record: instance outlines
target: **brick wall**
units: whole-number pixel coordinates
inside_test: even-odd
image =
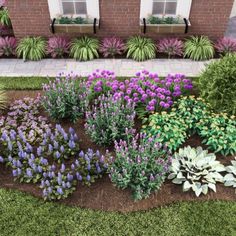
[[[97,35],[99,37],[110,36],[114,35],[126,38],[132,35],[140,34],[139,22],[140,0],[100,0],[100,7],[101,27]],[[15,34],[18,39],[27,35],[39,35],[48,37],[52,35],[49,30],[50,19],[47,0],[8,0],[7,4],[12,22]],[[192,26],[188,34],[207,35],[212,38],[215,38],[223,36],[231,11],[234,0],[193,0],[191,10],[190,19]],[[146,35],[155,38],[167,36],[166,35],[148,34]],[[176,35],[174,36],[186,37],[186,35]],[[74,37],[80,35],[69,35]]]

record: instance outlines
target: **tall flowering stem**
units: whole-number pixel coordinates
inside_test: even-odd
[[[111,181],[119,188],[125,189],[126,188],[131,188],[135,200],[140,200],[149,197],[151,193],[159,190],[166,177],[166,174],[169,172],[172,158],[167,148],[160,143],[155,142],[154,138],[147,138],[144,134],[140,133],[133,137],[133,139],[127,141],[121,140],[119,142],[115,142],[115,149],[116,157],[110,157],[110,167],[109,169]]]

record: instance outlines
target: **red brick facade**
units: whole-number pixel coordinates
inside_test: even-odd
[[[126,38],[132,35],[140,34],[139,20],[140,10],[140,0],[100,0],[100,18],[101,26],[97,35],[99,37],[110,36],[114,35]],[[7,3],[15,35],[17,38],[21,38],[30,35],[30,36],[37,35],[48,37],[52,35],[49,30],[50,18],[47,0],[8,0]],[[206,35],[212,38],[222,37],[226,29],[227,22],[228,22],[234,0],[193,0],[190,16],[190,19],[192,26],[189,31],[188,35]],[[155,38],[165,36],[154,34],[150,35],[146,35]],[[175,36],[186,37],[186,35],[177,35]]]

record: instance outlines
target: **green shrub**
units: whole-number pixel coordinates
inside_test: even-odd
[[[233,155],[236,153],[236,121],[234,116],[233,115],[230,119],[227,115],[223,114],[216,114],[212,113],[211,115],[207,116],[206,116],[197,123],[195,124],[197,129],[198,129],[198,134],[203,138],[203,143],[204,143],[209,146],[209,148],[215,152],[220,152],[221,154],[226,156],[230,154]]]
[[[171,151],[174,151],[178,149],[180,145],[184,143],[186,140],[188,136],[187,132],[188,130],[188,126],[185,121],[185,120],[178,116],[178,114],[174,111],[173,111],[169,113],[165,112],[152,114],[149,118],[149,122],[147,126],[143,126],[144,129],[143,132],[146,133],[147,137],[155,137],[155,140],[161,143],[162,143],[166,144]]]
[[[18,56],[19,57],[23,57],[23,60],[30,60],[34,61],[41,60],[46,54],[46,42],[43,38],[39,37],[25,37],[27,38],[22,39],[17,47],[16,52]]]
[[[236,54],[231,54],[233,55],[228,55],[221,59],[210,64],[201,75],[199,79],[198,86],[200,93],[201,97],[205,99],[213,108],[217,112],[226,112],[235,115],[236,113]]]
[[[77,60],[82,61],[86,61],[94,59],[95,57],[98,58],[99,56],[98,52],[99,46],[99,42],[98,40],[94,38],[90,38],[86,36],[79,39],[74,39],[71,45],[70,54],[70,56]]]
[[[85,111],[87,102],[87,98],[86,89],[81,83],[79,87],[76,82],[76,78],[69,76],[63,77],[58,78],[54,81],[48,84],[44,84],[43,87],[45,93],[42,99],[42,103],[45,109],[52,118],[56,120],[69,119],[74,123],[78,118],[78,117],[82,116]]]
[[[146,38],[139,36],[134,36],[129,39],[126,46],[127,48],[127,58],[132,58],[133,60],[140,61],[144,61],[146,60],[155,58],[156,54],[156,46],[154,42],[150,38]]]
[[[0,84],[0,113],[1,115],[1,110],[4,110],[6,107],[6,94],[2,86]]]
[[[210,59],[214,57],[214,48],[212,42],[205,36],[197,37],[193,36],[185,42],[185,49],[184,56],[197,61],[206,60]]]
[[[182,149],[181,148],[177,154],[176,152],[172,162],[171,173],[168,177],[169,179],[173,179],[172,183],[179,184],[183,184],[183,191],[185,192],[191,189],[194,191],[197,197],[202,193],[206,195],[208,193],[208,189],[212,189],[216,193],[216,182],[223,182],[223,177],[219,172],[225,171],[225,167],[218,161],[216,161],[216,156],[213,154],[199,147],[195,149],[189,146]]]
[[[0,24],[4,26],[11,26],[11,22],[7,8],[3,8],[1,9],[0,10]]]
[[[153,192],[159,190],[166,177],[166,175],[169,171],[169,169],[171,162],[171,158],[165,146],[157,142],[152,138],[147,139],[144,134],[134,136],[132,140],[128,140],[128,142],[121,140],[119,143],[115,141],[115,146],[116,158],[110,158],[111,162],[110,169],[110,177],[112,182],[118,187],[124,189],[130,187],[133,192],[133,196],[135,200],[140,200],[143,198],[147,198]]]

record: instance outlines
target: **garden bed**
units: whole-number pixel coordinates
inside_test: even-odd
[[[217,199],[224,200],[229,200],[236,201],[236,196],[234,188],[226,188],[221,184],[217,185],[217,193],[210,192],[205,196],[196,197],[193,192],[182,193],[182,186],[176,185],[167,180],[159,192],[153,194],[147,199],[136,202],[133,201],[130,190],[120,190],[113,186],[107,175],[102,178],[96,181],[91,187],[87,187],[80,184],[78,185],[76,191],[68,198],[59,202],[69,205],[76,205],[87,208],[95,209],[99,209],[107,211],[115,211],[126,212],[151,209],[159,206],[171,204],[171,203],[181,201],[189,201]],[[18,182],[14,182],[10,170],[0,164],[0,187],[20,190],[31,194],[41,199],[42,193],[38,186],[34,184],[21,184]],[[81,149],[85,151],[86,149],[90,148],[101,151],[101,153],[105,153],[105,150],[113,151],[113,147],[100,147],[92,142],[89,137],[85,132],[84,127],[84,119],[80,119],[74,124],[67,122],[63,122],[62,125],[66,131],[70,126],[74,128],[79,137]],[[35,98],[40,91],[8,91],[7,94],[11,102],[17,99],[22,99],[28,96]],[[193,147],[201,146],[201,137],[195,135],[188,139],[187,141],[183,146],[189,145]],[[221,155],[217,155],[217,159],[223,164],[230,164],[230,160],[232,160],[233,156],[224,157]],[[140,122],[136,120],[136,128],[140,130]],[[202,145],[205,149],[206,146]],[[48,115],[44,114],[42,115],[46,116]]]

